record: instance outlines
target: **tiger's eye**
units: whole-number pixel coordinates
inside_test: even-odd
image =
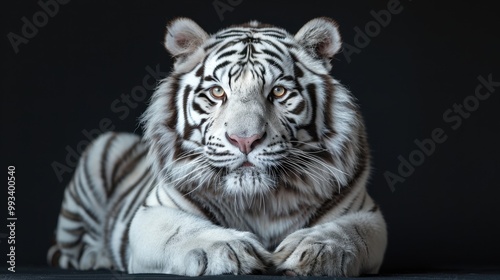
[[[214,98],[221,99],[225,96],[225,92],[223,88],[219,86],[215,86],[211,88],[210,91],[211,94]]]
[[[278,98],[279,98],[285,95],[286,91],[286,89],[284,87],[280,86],[275,86],[272,90],[273,95]]]

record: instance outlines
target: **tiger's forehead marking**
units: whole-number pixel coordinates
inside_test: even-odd
[[[212,74],[216,80],[225,82],[233,90],[237,90],[241,92],[247,92],[262,91],[264,85],[278,76],[289,75],[292,71],[286,70],[292,65],[287,65],[290,60],[289,55],[290,49],[294,48],[295,42],[289,33],[282,29],[268,26],[258,27],[258,23],[254,22],[243,26],[232,27],[221,31],[212,36],[210,40],[204,48],[207,53],[208,73]]]

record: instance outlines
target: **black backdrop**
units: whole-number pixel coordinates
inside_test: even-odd
[[[368,190],[379,203],[388,222],[389,242],[384,269],[498,264],[500,225],[498,202],[500,195],[499,164],[498,111],[500,87],[495,84],[476,89],[481,84],[480,79],[500,81],[500,45],[498,12],[493,6],[467,3],[436,3],[417,1],[335,1],[267,2],[240,0],[192,1],[145,1],[130,3],[118,1],[61,1],[48,15],[36,1],[11,1],[2,4],[1,45],[1,95],[2,119],[1,140],[2,182],[0,205],[0,265],[5,266],[8,232],[4,225],[7,213],[7,165],[16,167],[16,266],[44,265],[46,250],[50,244],[64,188],[72,175],[68,172],[56,175],[54,164],[63,172],[71,167],[73,160],[72,151],[79,151],[86,143],[87,135],[111,127],[115,130],[143,133],[136,120],[144,110],[152,90],[150,86],[143,86],[143,79],[152,72],[168,73],[172,62],[162,45],[166,21],[178,16],[190,17],[211,33],[231,24],[256,19],[296,32],[307,20],[319,16],[330,16],[338,22],[347,48],[334,59],[332,74],[350,89],[358,99],[367,124],[373,159],[373,171]],[[440,130],[442,134],[434,147],[427,140]],[[420,152],[415,140],[427,143],[427,154]],[[384,22],[375,24],[375,16],[375,11]],[[407,161],[415,168],[398,166]],[[388,4],[392,12],[390,22],[387,17]],[[386,174],[391,174],[392,186],[387,181]],[[22,26],[37,23],[36,29]],[[465,102],[462,114],[457,110]],[[148,95],[141,94],[142,87]]]

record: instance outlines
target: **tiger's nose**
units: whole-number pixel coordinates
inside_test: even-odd
[[[255,134],[249,137],[241,137],[235,134],[229,135],[226,132],[226,137],[231,144],[239,148],[239,149],[242,153],[247,154],[251,152],[264,138],[265,138],[266,134],[265,132],[260,134]]]

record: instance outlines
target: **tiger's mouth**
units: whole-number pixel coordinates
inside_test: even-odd
[[[251,162],[247,160],[248,161],[245,161],[235,168],[234,167],[233,171],[240,172],[252,172],[252,173],[256,171],[260,172],[260,169],[256,165]]]
[[[243,162],[241,166],[240,167],[240,168],[245,167],[254,167],[256,166],[252,163],[248,161],[244,161],[246,162]]]

